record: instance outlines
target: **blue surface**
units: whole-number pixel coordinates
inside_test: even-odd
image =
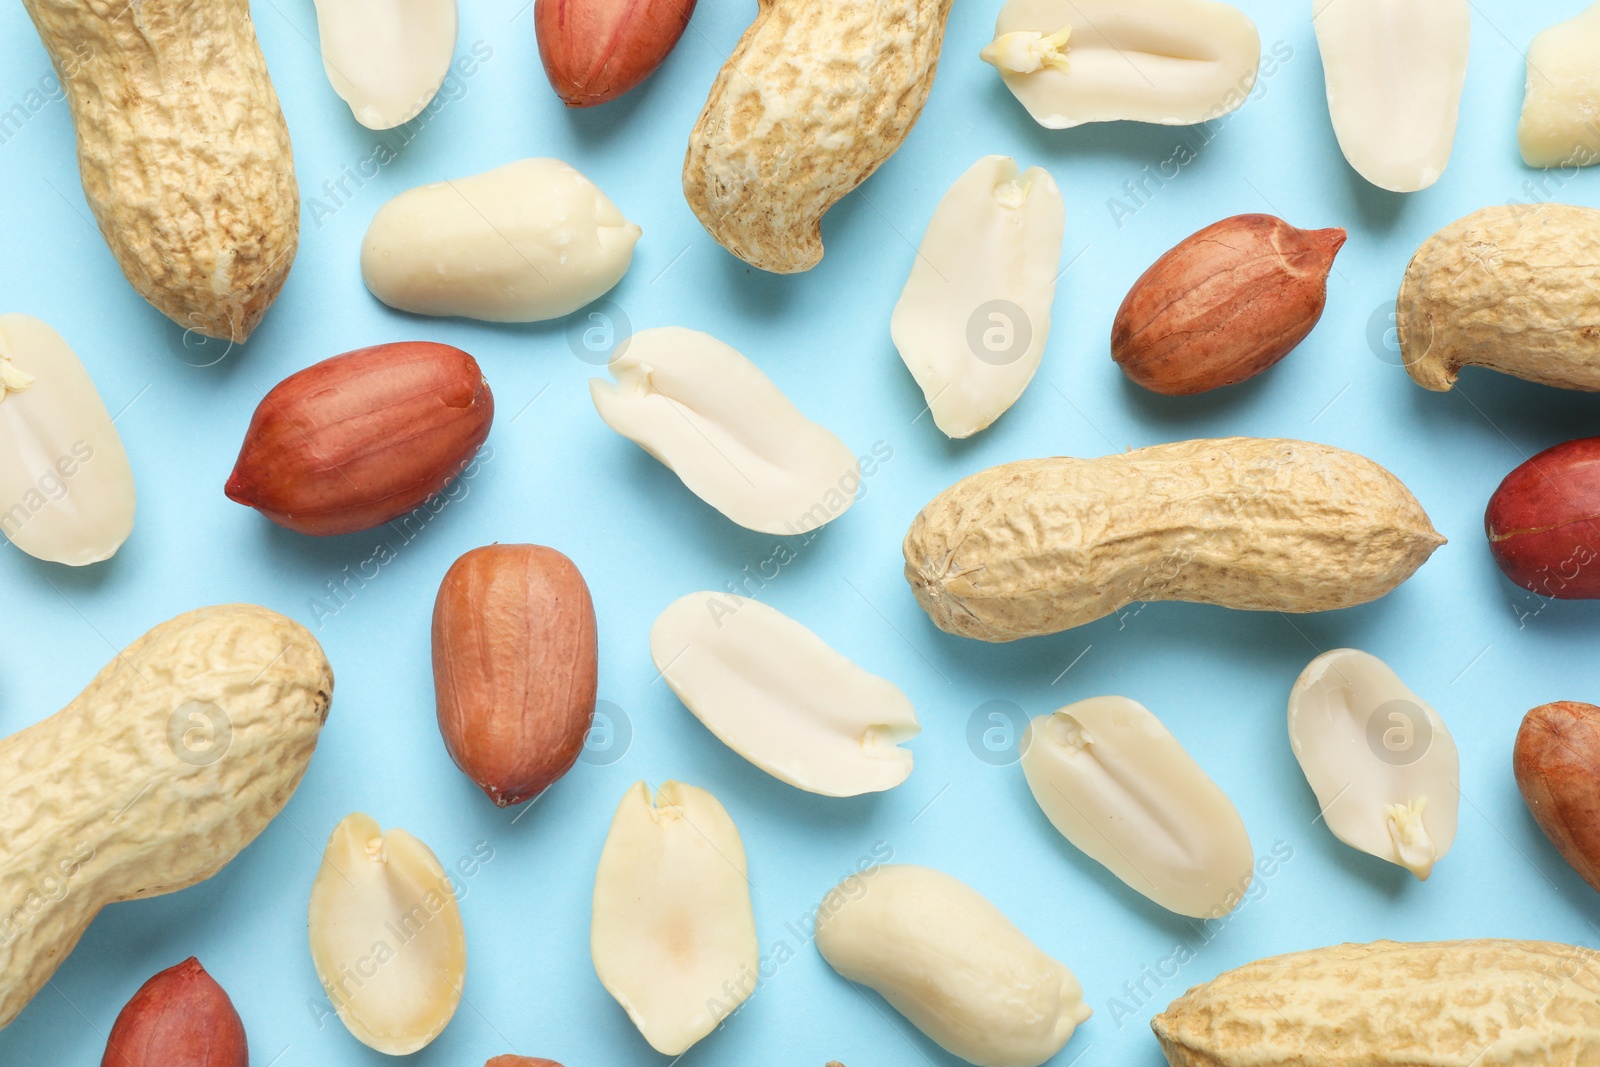
[[[201,604],[254,600],[302,620],[323,643],[338,675],[332,714],[307,778],[281,818],[217,878],[176,895],[110,908],[0,1043],[6,1067],[97,1062],[111,1021],[133,990],[154,972],[195,953],[235,999],[259,1067],[384,1063],[327,1014],[304,940],[306,899],[326,835],[352,809],[418,834],[446,864],[493,851],[462,884],[470,963],[464,1003],[449,1030],[414,1062],[462,1067],[511,1050],[581,1065],[659,1062],[598,983],[588,957],[589,893],[606,826],[628,783],[680,778],[715,792],[744,835],[765,969],[758,992],[726,1026],[683,1057],[692,1065],[954,1063],[878,1000],[833,975],[804,935],[811,909],[840,877],[886,852],[966,879],[1081,978],[1094,1014],[1055,1063],[1159,1064],[1146,1020],[1187,986],[1258,956],[1346,940],[1510,936],[1594,943],[1596,897],[1555,855],[1524,810],[1510,772],[1511,741],[1525,709],[1550,699],[1594,699],[1597,605],[1540,601],[1500,577],[1481,539],[1482,506],[1503,475],[1539,448],[1596,430],[1597,400],[1470,370],[1453,394],[1424,393],[1401,370],[1387,319],[1404,264],[1425,236],[1474,208],[1524,197],[1600,204],[1600,171],[1548,177],[1521,167],[1515,141],[1527,41],[1584,4],[1477,3],[1472,60],[1453,162],[1436,188],[1405,198],[1372,190],[1345,165],[1329,126],[1308,3],[1243,0],[1269,51],[1285,57],[1242,109],[1207,132],[1122,123],[1054,133],[1036,127],[975,53],[989,39],[996,3],[958,2],[928,109],[901,151],[825,220],[826,258],[809,274],[774,278],[746,268],[709,239],[683,203],[678,179],[686,138],[713,76],[755,10],[746,0],[704,0],[679,48],[642,90],[594,112],[567,113],[544,82],[525,0],[464,2],[458,55],[488,55],[374,179],[333,185],[400,135],[359,128],[322,73],[310,0],[258,0],[256,23],[292,132],[304,204],[301,252],[281,297],[251,342],[211,364],[126,285],[87,213],[76,172],[68,107],[49,98],[0,144],[0,310],[37,314],[60,329],[91,371],[127,445],[141,494],[136,532],[112,562],[77,572],[1,551],[0,732],[16,731],[66,703],[120,647],[156,623]],[[925,500],[961,476],[1016,457],[1083,455],[1225,433],[1310,438],[1371,455],[1407,482],[1451,542],[1394,595],[1356,610],[1290,618],[1188,605],[1153,605],[1054,637],[993,647],[943,635],[921,614],[901,576],[900,538]],[[376,208],[404,188],[533,155],[558,155],[589,175],[645,230],[630,273],[608,299],[637,328],[675,323],[709,330],[747,353],[808,413],[864,454],[879,442],[893,451],[851,512],[807,542],[736,529],[595,416],[567,323],[505,328],[402,316],[372,300],[358,277],[358,242]],[[478,356],[498,400],[491,457],[410,543],[385,530],[321,541],[283,531],[221,493],[253,406],[284,375],[353,347],[401,339],[445,340]],[[601,697],[631,738],[583,762],[531,809],[497,810],[449,763],[435,726],[427,625],[438,580],[456,555],[491,540],[544,542],[572,555],[593,587],[601,629]],[[1259,854],[1292,854],[1230,919],[1209,929],[1160,911],[1065,844],[1033,804],[1019,770],[968,742],[994,709],[1032,715],[1103,692],[1125,694],[1150,706],[1237,803]],[[714,740],[654,677],[645,639],[655,613],[684,592],[742,581],[759,573],[759,596],[911,695],[924,724],[911,780],[891,793],[848,801],[811,797],[766,776]],[[1068,202],[1064,271],[1043,368],[1015,409],[970,443],[945,441],[888,338],[888,317],[934,204],[977,156],[999,152],[1052,169]],[[1158,399],[1127,383],[1107,355],[1110,321],[1127,287],[1157,255],[1204,224],[1240,211],[1272,211],[1303,227],[1347,226],[1322,325],[1282,366],[1248,384],[1195,399]],[[1357,646],[1385,658],[1449,722],[1462,753],[1461,829],[1429,883],[1340,845],[1324,828],[1285,738],[1284,701],[1295,675],[1320,649]],[[50,69],[20,4],[0,4],[0,112],[28,100]],[[326,588],[369,560],[382,540],[396,555],[339,605]]]

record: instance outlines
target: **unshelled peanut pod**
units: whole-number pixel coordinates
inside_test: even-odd
[[[492,395],[474,358],[457,348],[430,342],[399,342],[361,349],[325,360],[293,375],[273,388],[257,408],[224,491],[230,499],[258,510],[274,522],[303,534],[334,535],[368,529],[411,512],[444,487],[468,465],[489,433],[494,408]]]
[[[570,769],[580,754],[594,714],[597,682],[596,621],[588,586],[572,561],[554,549],[531,544],[496,544],[468,551],[449,568],[439,588],[433,612],[432,651],[439,729],[453,761],[500,807],[519,804],[538,795]]]
[[[1540,595],[1561,599],[1600,599],[1600,436],[1569,441],[1539,453],[1509,473],[1490,498],[1485,515],[1485,529],[1493,559],[1507,577],[1515,583]]]

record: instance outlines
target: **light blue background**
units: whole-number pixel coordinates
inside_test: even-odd
[[[111,907],[0,1043],[5,1065],[96,1064],[112,1019],[146,977],[194,953],[233,996],[259,1067],[383,1063],[326,1014],[305,943],[305,902],[326,835],[352,809],[419,834],[447,866],[487,846],[494,857],[462,885],[471,966],[455,1022],[415,1062],[470,1067],[510,1050],[581,1065],[659,1062],[595,979],[586,944],[593,873],[613,808],[631,781],[682,778],[719,795],[743,832],[763,953],[787,956],[733,1020],[686,1055],[686,1065],[953,1063],[883,1004],[838,979],[794,928],[831,886],[879,847],[966,879],[1079,976],[1096,1013],[1055,1063],[1156,1065],[1147,1019],[1186,987],[1258,956],[1348,940],[1512,936],[1594,943],[1596,896],[1555,856],[1524,810],[1509,769],[1521,714],[1548,699],[1595,699],[1595,605],[1542,601],[1503,580],[1480,533],[1483,504],[1503,475],[1539,448],[1596,430],[1596,400],[1470,370],[1452,394],[1424,393],[1400,369],[1387,314],[1408,256],[1429,233],[1475,208],[1527,196],[1542,174],[1522,168],[1514,142],[1527,43],[1540,28],[1585,6],[1481,0],[1454,161],[1436,188],[1405,198],[1374,191],[1345,166],[1329,126],[1308,3],[1243,0],[1264,41],[1293,53],[1207,145],[1198,130],[1120,124],[1053,133],[1036,127],[975,53],[989,39],[996,2],[957,2],[929,106],[902,150],[825,220],[826,258],[809,274],[774,278],[746,268],[711,241],[685,206],[678,181],[686,137],[718,67],[755,11],[746,0],[704,0],[679,48],[642,90],[596,111],[568,113],[545,84],[525,0],[468,0],[457,55],[480,42],[493,53],[378,177],[335,202],[322,187],[400,136],[361,129],[325,81],[310,0],[257,0],[257,26],[292,132],[304,205],[300,255],[280,299],[250,343],[208,367],[122,279],[82,201],[67,105],[51,100],[0,146],[0,309],[44,317],[74,345],[115,414],[139,483],[138,527],[114,561],[78,572],[1,551],[0,732],[13,732],[62,707],[119,648],[156,623],[201,604],[255,600],[311,625],[337,670],[334,708],[308,776],[282,817],[215,879],[177,895]],[[536,154],[563,157],[595,180],[645,231],[630,273],[609,298],[637,328],[675,323],[709,330],[749,354],[807,412],[863,453],[881,441],[894,451],[852,510],[802,549],[758,594],[912,696],[924,724],[911,779],[889,794],[845,801],[812,797],[771,779],[717,743],[654,678],[645,637],[656,612],[685,591],[722,586],[775,554],[777,539],[733,527],[595,416],[584,384],[598,369],[573,355],[565,323],[510,328],[408,317],[381,306],[361,286],[356,249],[373,212],[393,193]],[[958,477],[1010,459],[1062,453],[1086,457],[1174,439],[1230,433],[1310,438],[1370,455],[1408,483],[1450,542],[1397,593],[1366,607],[1304,618],[1159,604],[1052,637],[996,647],[940,634],[917,608],[901,575],[900,538],[918,508]],[[478,357],[498,401],[490,462],[409,545],[385,530],[320,541],[287,533],[220,491],[256,401],[288,373],[357,346],[404,339],[445,340]],[[437,582],[457,554],[494,540],[544,542],[572,555],[593,587],[601,632],[601,695],[631,723],[631,746],[611,764],[581,763],[531,809],[496,810],[448,761],[434,723],[428,624]],[[1154,709],[1237,803],[1259,854],[1281,841],[1294,855],[1217,933],[1160,911],[1067,846],[1034,806],[1018,768],[980,761],[966,737],[987,701],[1008,701],[1031,715],[1103,692],[1129,695]],[[1044,366],[1016,408],[974,441],[950,444],[934,429],[888,337],[887,320],[933,206],[956,175],[986,152],[1050,167],[1069,206],[1064,264]],[[1349,230],[1320,327],[1282,366],[1248,384],[1195,399],[1160,399],[1129,385],[1108,358],[1106,337],[1122,294],[1152,260],[1191,231],[1229,214],[1258,211]],[[1428,883],[1338,844],[1323,826],[1284,736],[1285,695],[1315,653],[1343,645],[1379,654],[1450,723],[1462,755],[1461,829]],[[0,4],[0,112],[23,100],[50,68],[20,4]],[[386,538],[398,556],[320,626],[312,603]],[[1117,225],[1107,202],[1183,146],[1198,156]],[[1600,172],[1548,179],[1540,198],[1600,203]],[[1124,989],[1181,945],[1196,957],[1134,999]]]

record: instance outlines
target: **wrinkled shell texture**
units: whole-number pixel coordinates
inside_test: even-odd
[[[1600,954],[1585,948],[1545,942],[1480,940],[1451,942],[1350,944],[1258,960],[1192,989],[1151,1022],[1172,1067],[1487,1067],[1570,1067],[1595,1063],[1600,1054]]]
[[[1512,582],[1541,595],[1564,599],[1600,599],[1600,438],[1590,437],[1566,442],[1541,452],[1511,471],[1492,494],[1485,513],[1485,531],[1495,563]]]
[[[573,562],[556,550],[538,545],[494,545],[476,549],[460,557],[445,574],[435,603],[432,634],[437,713],[442,737],[453,761],[499,806],[504,807],[535,797],[570,769],[580,754],[593,717],[597,686],[596,615],[587,585]]]
[[[225,991],[192,957],[151,977],[135,994],[119,1014],[109,1035],[101,1067],[248,1067],[247,1039],[240,1016]]]
[[[1366,458],[1330,446],[1279,439],[1227,438],[1160,445],[1096,459],[1055,458],[1013,462],[973,475],[940,494],[914,519],[903,545],[906,577],[930,618],[945,631],[995,642],[1052,633],[1097,620],[1137,600],[1186,600],[1243,609],[1312,612],[1351,606],[1380,598],[1410,576],[1443,541],[1411,493],[1390,473]]]
[[[133,287],[155,307],[185,329],[242,343],[250,334],[282,288],[297,248],[299,201],[288,132],[257,40],[247,0],[24,0],[62,79],[77,130],[79,164],[85,195],[112,252]]]
[[[1517,785],[1530,812],[1555,849],[1590,886],[1600,892],[1600,707],[1575,701],[1558,701],[1532,709],[1525,717],[1516,737],[1513,764]]]
[[[1449,391],[1463,366],[1481,366],[1542,384],[1585,391],[1600,390],[1600,210],[1559,204],[1513,205],[1486,207],[1440,230],[1420,247],[1406,270],[1399,294],[1396,319],[1404,364],[1411,377],[1427,389]]]
[[[682,180],[688,203],[710,234],[732,253],[764,271],[791,273],[811,269],[823,256],[819,221],[831,206],[863,182],[898,149],[919,117],[933,81],[952,0],[762,0],[758,15],[722,69],[690,137]]]
[[[1278,363],[1311,332],[1325,308],[1327,275],[1346,235],[1342,229],[1300,230],[1270,215],[1242,215],[1220,221],[1192,235],[1156,261],[1134,284],[1118,311],[1111,335],[1112,356],[1132,381],[1164,395],[1188,395],[1250,379]]]
[[[54,972],[99,910],[112,902],[170,893],[211,877],[253,840],[287,802],[308,765],[331,701],[333,676],[322,649],[306,629],[279,614],[251,605],[229,605],[196,610],[155,627],[121,652],[63,711],[0,742],[0,877],[0,915],[15,915],[37,891],[40,872],[57,872],[65,861],[82,860],[63,899],[0,941],[0,1027],[8,1024]],[[192,702],[216,707],[226,719],[226,750],[210,761],[210,752],[178,754],[191,719],[183,709]],[[218,728],[211,736],[220,748],[225,733]]]

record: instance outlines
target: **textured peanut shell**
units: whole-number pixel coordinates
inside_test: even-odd
[[[759,13],[719,73],[691,135],[682,178],[687,202],[710,234],[733,254],[763,270],[788,274],[808,270],[822,259],[820,219],[839,200],[858,186],[898,149],[919,117],[933,82],[951,0],[760,0]]]
[[[1431,390],[1449,391],[1463,366],[1481,366],[1541,384],[1583,391],[1600,391],[1600,210],[1559,204],[1513,205],[1486,207],[1442,229],[1420,247],[1405,272],[1397,303],[1396,318],[1404,365],[1414,381]]]
[[[1268,958],[1241,966],[1187,992],[1150,1023],[1172,1067],[1532,1067],[1575,1067],[1600,1061],[1600,952],[1546,941],[1472,940],[1450,942],[1349,944]]]
[[[91,920],[106,904],[170,893],[211,877],[257,836],[288,801],[308,765],[331,701],[333,672],[311,633],[288,618],[254,605],[226,605],[193,611],[157,626],[125,649],[61,712],[0,741],[0,915],[11,918],[0,939],[0,1027],[10,1023],[72,950]],[[182,759],[191,701],[212,705],[225,716],[230,731],[210,734],[220,754]],[[64,879],[68,891],[51,903],[49,889]]]
[[[115,258],[134,289],[185,330],[241,342],[249,336],[282,287],[297,248],[299,202],[288,132],[254,30],[247,0],[23,0],[63,82],[77,133],[79,167],[86,199]]]
[[[1096,459],[1054,458],[1013,462],[971,476],[938,495],[914,520],[904,541],[905,573],[919,602],[941,630],[994,642],[1057,632],[1102,618],[1135,601],[1182,600],[1245,609],[1302,613],[1348,607],[1380,598],[1409,577],[1443,541],[1411,493],[1391,473],[1364,457],[1328,446],[1282,439],[1226,438],[1159,445]]]

